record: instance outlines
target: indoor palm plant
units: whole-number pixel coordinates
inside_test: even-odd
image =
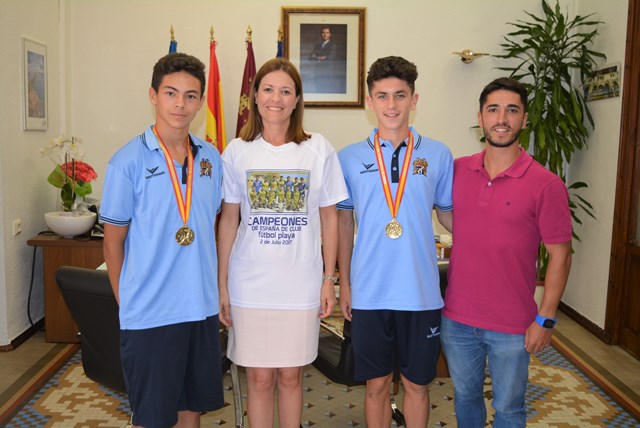
[[[558,3],[552,8],[546,0],[542,0],[543,15],[539,17],[526,11],[530,21],[518,20],[509,24],[516,28],[504,37],[504,42],[500,44],[504,52],[496,57],[509,60],[510,65],[498,68],[510,72],[510,76],[522,82],[528,89],[528,127],[521,133],[520,143],[527,150],[532,143],[534,158],[566,182],[566,167],[570,161],[572,154],[586,147],[589,134],[594,126],[594,121],[583,95],[582,83],[595,71],[597,59],[605,59],[605,54],[590,49],[598,33],[598,26],[603,22],[592,19],[593,14],[569,18],[561,9]],[[579,211],[594,217],[592,205],[578,193],[589,186],[584,182],[579,181],[569,184],[571,214],[575,223],[582,224]],[[540,271],[543,275],[546,268],[545,246],[541,246],[541,260]],[[574,239],[580,239],[574,231]]]

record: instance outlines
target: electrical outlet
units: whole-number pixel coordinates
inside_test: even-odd
[[[15,236],[21,233],[22,231],[22,226],[21,219],[17,219],[13,221],[13,236]]]

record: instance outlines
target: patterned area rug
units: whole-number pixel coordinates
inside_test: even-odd
[[[101,387],[84,376],[79,351],[66,347],[52,362],[48,379],[35,379],[11,400],[0,406],[0,426],[7,427],[125,427],[130,410],[125,396]],[[532,358],[529,389],[527,394],[528,418],[527,427],[640,427],[640,423],[578,369],[554,347],[550,347],[541,354]],[[347,387],[331,383],[311,365],[305,368],[303,426],[334,427],[364,427],[363,407],[364,387]],[[432,406],[429,426],[456,426],[453,410],[453,388],[449,378],[439,378],[430,386]],[[234,426],[234,405],[229,374],[225,378],[225,408],[206,414],[202,417],[202,427]],[[243,404],[246,409],[246,380],[241,369],[241,384],[243,388]],[[491,384],[487,382],[485,394],[488,404],[491,398]]]

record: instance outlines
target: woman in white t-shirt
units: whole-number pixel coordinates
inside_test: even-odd
[[[277,384],[279,427],[299,427],[301,418],[303,366],[312,362],[317,356],[319,320],[330,315],[335,304],[334,286],[338,236],[336,203],[348,197],[338,158],[331,144],[322,135],[303,131],[303,100],[301,78],[294,66],[283,57],[266,62],[256,74],[249,101],[250,109],[249,119],[237,138],[230,142],[223,154],[223,202],[218,234],[220,320],[230,328],[228,355],[236,364],[247,368],[248,390],[248,415],[252,427],[272,427],[274,418],[274,391]]]

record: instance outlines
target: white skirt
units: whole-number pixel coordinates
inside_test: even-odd
[[[317,356],[320,321],[319,316],[319,308],[303,310],[259,309],[231,306],[231,315],[233,326],[229,330],[229,337],[227,355],[235,364],[245,367],[271,368],[300,367],[313,362]]]

